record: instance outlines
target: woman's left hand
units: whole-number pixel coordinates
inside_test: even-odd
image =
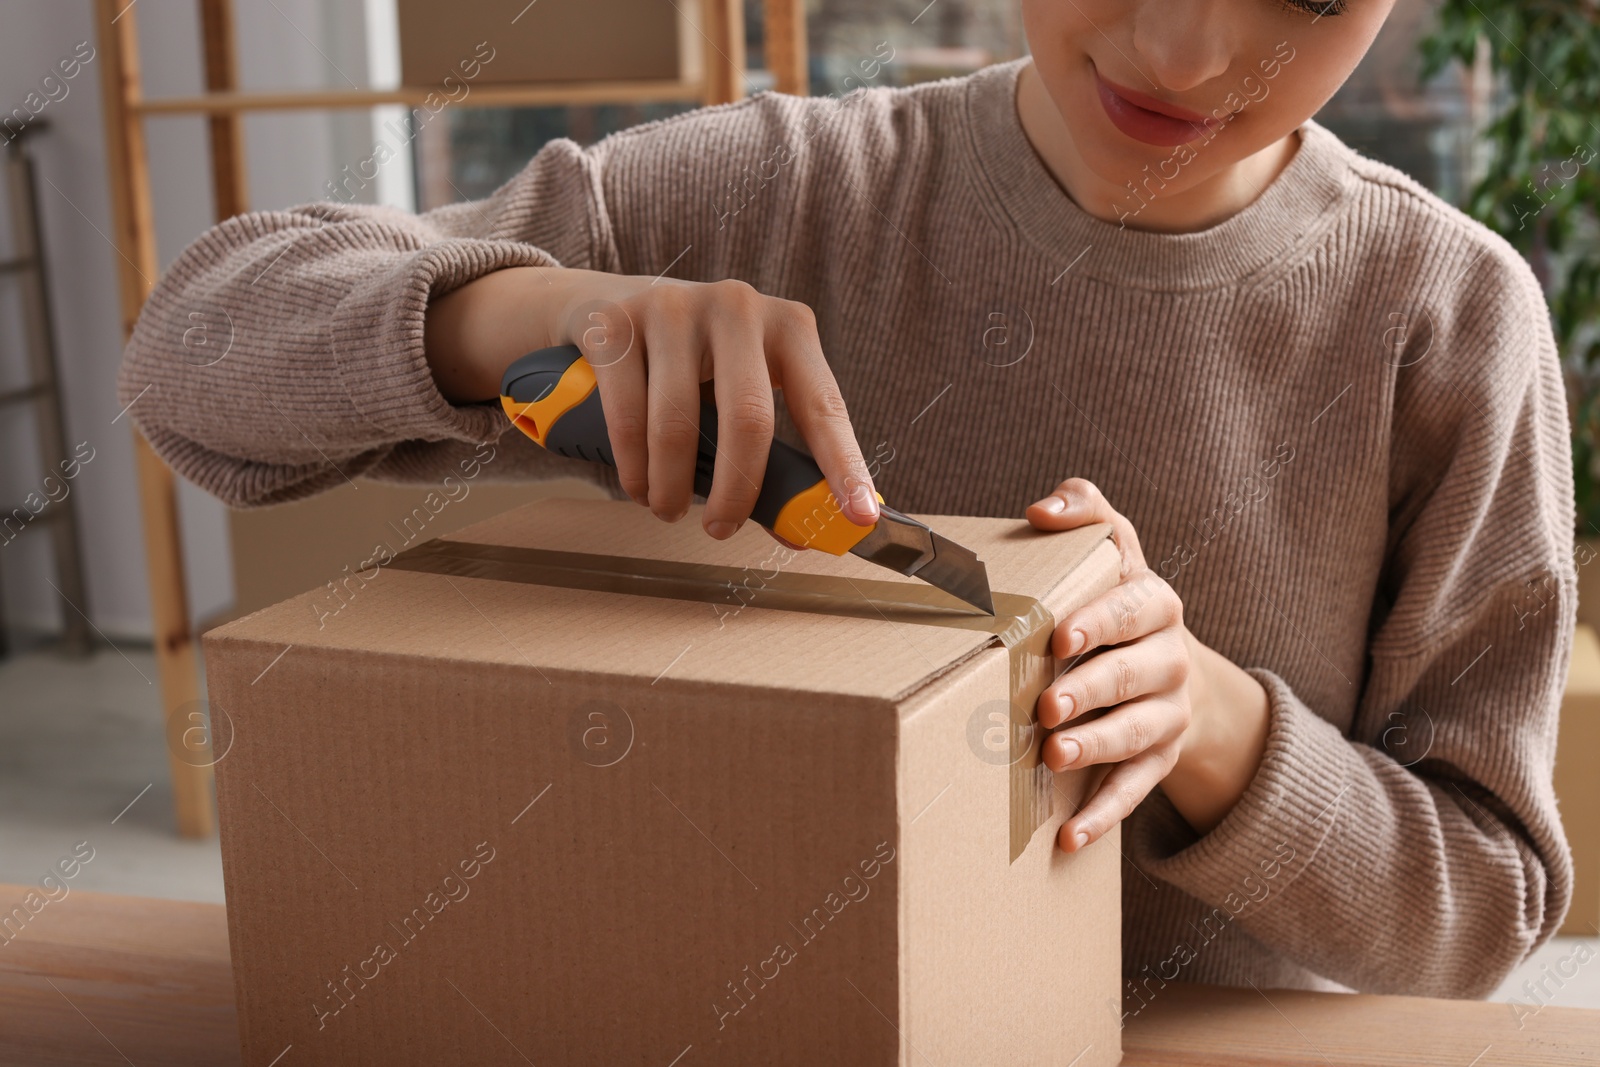
[[[1191,638],[1184,626],[1182,604],[1171,586],[1148,567],[1132,523],[1109,505],[1095,484],[1072,478],[1026,510],[1029,523],[1043,530],[1066,530],[1093,523],[1109,523],[1122,560],[1120,584],[1060,620],[1053,634],[1053,654],[1071,666],[1041,694],[1036,706],[1040,726],[1052,730],[1043,743],[1043,761],[1054,771],[1115,763],[1091,797],[1059,828],[1058,845],[1069,853],[1091,843],[1125,818],[1176,765],[1191,718]],[[1081,721],[1086,713],[1104,707],[1112,710],[1090,721]]]

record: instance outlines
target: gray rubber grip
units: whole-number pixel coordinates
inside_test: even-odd
[[[785,504],[823,479],[822,472],[810,455],[774,438],[752,518],[770,530]],[[561,416],[546,431],[546,448],[555,453],[616,468],[598,388]],[[581,352],[574,346],[559,346],[535,351],[511,364],[503,377],[501,392],[518,403],[531,403],[546,395]],[[717,446],[717,414],[714,405],[702,403],[700,411],[700,436],[695,469],[694,492],[705,497],[711,490]]]

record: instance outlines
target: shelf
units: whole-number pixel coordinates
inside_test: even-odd
[[[402,88],[391,90],[320,90],[277,92],[217,92],[193,96],[157,98],[129,102],[130,111],[147,116],[191,114],[228,114],[246,111],[275,111],[309,109],[358,109],[390,104],[423,105],[430,94],[456,107],[556,106],[611,103],[702,102],[706,88],[700,81],[619,81],[615,82],[529,85],[482,85],[454,101],[438,89]]]

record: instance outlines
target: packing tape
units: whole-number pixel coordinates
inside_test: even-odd
[[[1010,860],[1020,856],[1035,832],[1052,814],[1052,772],[1042,763],[1034,703],[1056,673],[1049,642],[1056,621],[1036,598],[995,591],[995,616],[981,615],[932,586],[780,571],[770,578],[762,572],[760,589],[748,591],[749,568],[516,547],[436,539],[399,554],[388,566],[392,569],[556,587],[792,611],[969,630],[989,634],[1009,651]],[[734,591],[744,587],[753,597],[742,601]]]

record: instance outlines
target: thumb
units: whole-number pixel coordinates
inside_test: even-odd
[[[1058,490],[1028,506],[1025,515],[1030,524],[1039,530],[1056,531],[1068,530],[1097,520],[1081,502],[1075,502],[1072,496]]]
[[[1113,536],[1123,557],[1124,574],[1144,564],[1138,537],[1130,521],[1112,507],[1095,484],[1083,478],[1072,478],[1058,485],[1052,493],[1029,506],[1026,511],[1026,518],[1035,528],[1048,531],[1065,531],[1096,523],[1108,523],[1112,528]]]

